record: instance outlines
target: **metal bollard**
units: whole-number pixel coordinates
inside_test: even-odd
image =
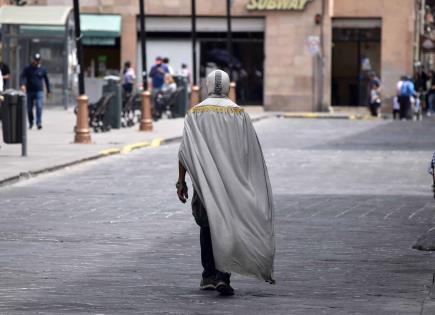
[[[230,100],[234,102],[235,104],[236,102],[236,84],[235,82],[231,82],[230,85],[230,89],[229,96]]]
[[[22,158],[27,156],[27,95],[23,93],[22,96],[22,118],[21,116],[22,122],[22,139],[21,154]]]
[[[77,121],[75,131],[75,136],[74,143],[78,143],[85,144],[91,143],[91,139],[89,127],[88,101],[88,97],[85,95],[81,95],[77,97],[78,110],[77,113]]]
[[[151,94],[148,90],[141,93],[141,114],[142,112],[141,118],[139,131],[152,131],[153,129],[153,125],[151,111]]]
[[[199,103],[199,86],[192,86],[191,94],[190,105],[189,109],[193,108],[193,107]]]

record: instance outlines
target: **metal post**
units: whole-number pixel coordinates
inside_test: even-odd
[[[75,28],[76,46],[78,66],[79,67],[78,71],[79,91],[79,95],[84,95],[85,93],[84,78],[83,55],[82,42],[82,37],[80,25],[80,13],[79,0],[75,0],[73,1],[74,5],[74,16]]]
[[[229,71],[230,81],[232,77],[232,54],[233,56],[232,47],[232,33],[231,14],[231,0],[227,0],[227,17],[226,15],[227,21],[227,51],[230,59],[229,60]]]
[[[151,110],[151,94],[148,89],[147,65],[146,50],[146,40],[145,17],[146,19],[145,11],[145,7],[144,0],[139,0],[139,4],[140,16],[139,15],[140,23],[140,31],[141,49],[142,69],[143,91],[141,95],[141,118],[139,128],[140,131],[153,131],[153,126]]]
[[[26,158],[27,154],[27,100],[26,95],[25,93],[21,93],[22,105],[22,137],[21,156]]]
[[[146,48],[146,37],[145,20],[146,16],[145,15],[144,0],[139,0],[140,10],[140,17],[139,15],[140,23],[140,32],[141,48],[142,68],[143,90],[146,91],[148,90],[147,69]]]
[[[191,96],[190,107],[191,108],[197,104],[199,103],[199,88],[197,84],[197,70],[196,63],[197,59],[196,52],[196,2],[197,1],[193,0],[191,2],[191,19],[192,31],[191,35],[192,41],[192,58],[193,80],[193,84],[191,92]]]
[[[148,91],[143,91],[141,94],[141,110],[142,114],[140,124],[140,131],[152,131],[153,129],[152,117],[151,110],[151,93],[147,90]]]
[[[191,23],[192,31],[191,35],[192,41],[192,59],[193,79],[193,85],[196,86],[197,84],[197,69],[196,64],[197,60],[196,51],[196,44],[197,40],[196,35],[196,2],[197,1],[193,0],[191,2]]]
[[[77,123],[75,129],[75,138],[74,143],[91,143],[91,139],[89,130],[88,107],[88,97],[85,95],[81,95],[77,97],[78,108],[77,115]]]
[[[84,77],[83,57],[82,42],[82,37],[80,25],[80,13],[79,0],[74,0],[74,13],[75,31],[76,43],[78,66],[79,91],[79,95],[77,98],[77,119],[75,131],[75,136],[74,143],[91,143],[91,138],[89,129],[88,106],[88,98],[85,94]]]
[[[66,60],[64,59],[65,65],[64,63],[63,72],[63,101],[64,109],[67,110],[68,108],[68,79],[69,81],[68,72],[68,67],[69,69],[68,61],[68,56]],[[64,49],[65,53],[63,58],[70,55],[69,54],[69,43],[68,45],[69,39],[69,33],[68,24],[69,26],[68,19],[65,25],[65,31],[64,35],[65,37]]]
[[[229,94],[230,99],[234,102],[236,102],[236,83],[232,81],[233,77],[233,57],[232,36],[232,30],[231,9],[231,4],[232,0],[227,0],[227,17],[226,15],[227,21],[227,50],[229,57],[229,75],[231,83],[230,84],[230,96]]]

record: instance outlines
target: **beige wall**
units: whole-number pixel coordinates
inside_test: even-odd
[[[383,82],[383,89],[386,96],[391,96],[395,94],[395,85],[401,75],[407,74],[411,75],[413,71],[413,63],[414,25],[414,0],[368,0],[360,1],[338,0],[332,0],[333,4],[332,13],[333,17],[371,17],[382,18],[381,45],[381,71],[380,75]]]
[[[314,20],[314,15],[320,11],[320,1],[315,1],[308,6],[306,11],[302,12],[279,12],[269,13],[266,18],[265,49],[266,60],[265,61],[265,104],[266,108],[276,110],[311,111],[313,106],[313,59],[308,50],[307,40],[310,35],[320,35],[320,27],[315,25]]]
[[[321,0],[312,0],[303,12],[248,12],[245,7],[249,0],[233,0],[232,15],[239,16],[265,16],[266,25],[265,36],[265,93],[264,99],[266,108],[281,110],[313,110],[313,61],[308,49],[307,40],[310,35],[320,35],[320,27],[314,24],[314,15],[321,12]],[[353,18],[374,17],[382,19],[381,75],[385,93],[393,96],[395,83],[400,75],[412,73],[413,55],[413,30],[414,0],[325,0],[326,9],[324,23],[324,49],[325,53],[324,64],[324,103],[330,104],[331,56],[332,32],[330,19],[344,17]],[[88,12],[121,14],[123,18],[122,26],[123,30],[121,53],[122,62],[128,59],[135,63],[137,45],[135,20],[139,10],[137,0],[81,0],[82,12]],[[151,15],[190,15],[191,0],[145,0],[146,12]],[[224,16],[226,12],[226,0],[197,0],[197,15]],[[70,0],[40,0],[52,4],[66,4]]]

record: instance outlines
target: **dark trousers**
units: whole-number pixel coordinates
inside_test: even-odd
[[[216,269],[213,251],[212,242],[207,212],[198,194],[194,191],[192,199],[192,213],[194,217],[196,222],[200,227],[200,236],[201,256],[201,260],[203,268],[204,269],[202,274],[203,278],[214,277],[218,280],[222,280],[229,284],[230,280],[230,274],[222,272]]]
[[[42,115],[43,103],[44,95],[43,91],[39,91],[37,92],[28,92],[27,95],[27,102],[28,116],[29,124],[33,126],[34,120],[34,115],[33,110],[34,104],[36,107],[36,123],[39,127],[42,123]]]
[[[409,114],[411,105],[410,97],[408,96],[399,96],[398,99],[400,106],[400,119],[409,119],[411,118]]]
[[[399,118],[400,110],[398,109],[393,109],[393,119],[395,120]]]
[[[369,107],[370,109],[371,115],[375,117],[379,116],[378,115],[379,107],[380,107],[380,103],[376,102],[372,102],[374,103],[370,103]]]
[[[222,272],[216,269],[215,264],[213,253],[211,236],[210,232],[210,228],[208,227],[201,227],[200,230],[201,259],[204,270],[201,277],[205,278],[215,276],[217,280],[221,280],[227,283],[230,283],[230,274]]]

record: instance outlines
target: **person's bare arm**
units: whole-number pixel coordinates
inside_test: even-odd
[[[182,203],[186,203],[186,202],[188,198],[188,191],[187,186],[185,180],[186,170],[180,160],[179,162],[179,175],[177,183],[177,193],[178,197]]]

